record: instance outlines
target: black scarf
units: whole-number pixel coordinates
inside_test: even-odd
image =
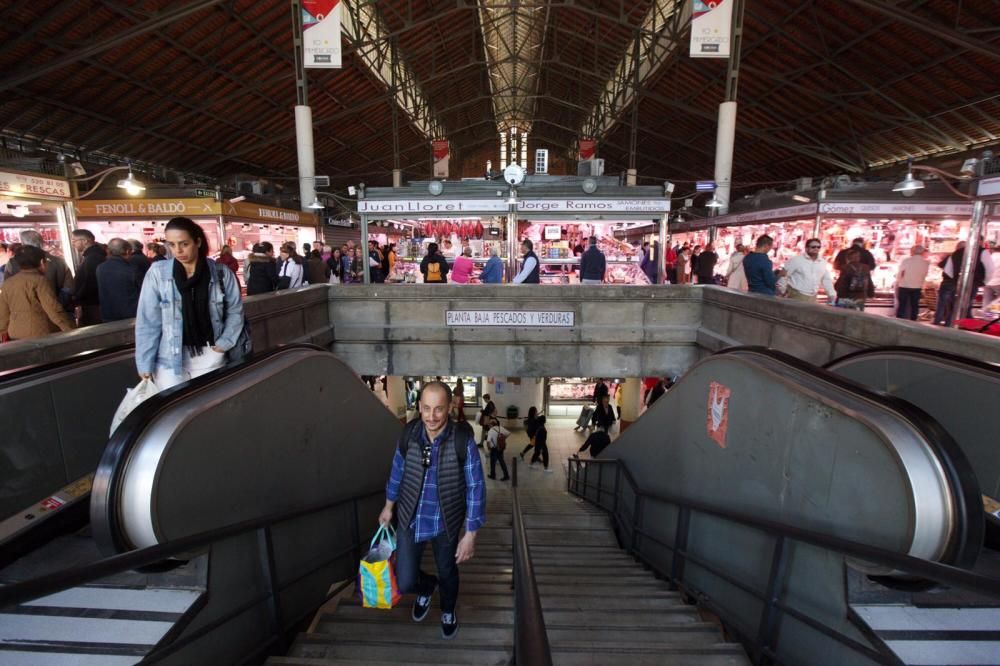
[[[173,278],[182,300],[183,344],[192,356],[202,355],[205,345],[215,345],[215,338],[209,310],[210,277],[207,259],[199,259],[195,272],[189,279],[183,265],[178,261],[174,261]]]

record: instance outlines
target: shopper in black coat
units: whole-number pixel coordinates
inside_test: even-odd
[[[248,296],[272,292],[276,290],[278,279],[277,267],[272,257],[267,254],[264,247],[260,244],[255,244],[252,249],[252,253],[247,259],[244,268],[244,277],[246,284]]]

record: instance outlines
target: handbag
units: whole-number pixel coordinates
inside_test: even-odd
[[[249,323],[244,314],[242,327],[235,343],[233,347],[226,352],[226,359],[227,363],[241,362],[252,353],[252,341]],[[219,288],[223,295],[223,321],[224,323],[227,315],[227,307],[225,297],[225,292],[222,268],[218,268],[218,276]]]
[[[367,553],[359,564],[357,587],[363,606],[367,608],[392,609],[399,601],[401,596],[394,570],[396,545],[393,531],[390,525],[380,525],[371,542]]]
[[[124,398],[118,407],[113,417],[109,435],[113,435],[115,431],[121,423],[139,404],[158,393],[159,389],[151,378],[143,378],[136,386],[127,390]]]

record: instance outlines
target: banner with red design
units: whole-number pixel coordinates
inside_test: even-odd
[[[596,156],[597,143],[595,139],[589,138],[581,138],[579,141],[579,161],[590,160]]]
[[[341,7],[340,0],[302,0],[303,50],[305,68],[341,68]]]
[[[450,144],[447,139],[436,139],[432,141],[432,148],[434,165],[433,166],[433,178],[449,178],[449,172]]]

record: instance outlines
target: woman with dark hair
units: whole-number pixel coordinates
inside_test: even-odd
[[[538,411],[535,406],[531,406],[525,419],[524,422],[526,433],[529,439],[529,443],[520,454],[520,458],[523,460],[528,451],[534,447],[535,443],[535,437],[538,426]]]
[[[175,217],[165,227],[166,244],[173,255],[172,259],[152,264],[142,285],[135,327],[136,363],[140,378],[153,378],[160,391],[199,376],[224,365],[226,352],[235,345],[243,327],[243,312],[239,286],[232,272],[208,258],[209,250],[207,238],[203,229],[189,218]]]
[[[304,281],[304,267],[302,259],[297,253],[294,246],[286,243],[281,246],[280,251],[280,266],[277,289],[283,289],[296,288],[302,286]]]
[[[539,416],[536,421],[536,428],[534,436],[534,443],[535,449],[528,468],[534,468],[535,463],[541,460],[545,473],[551,473],[552,471],[549,467],[549,454],[547,446],[547,429],[545,428],[546,416]]]
[[[343,264],[341,248],[335,247],[327,261],[327,265],[330,270],[330,284],[339,284],[343,282]]]
[[[244,267],[244,275],[246,282],[248,296],[273,292],[277,288],[278,276],[277,267],[274,260],[267,252],[264,243],[258,243],[253,245],[251,254],[247,258]]]

